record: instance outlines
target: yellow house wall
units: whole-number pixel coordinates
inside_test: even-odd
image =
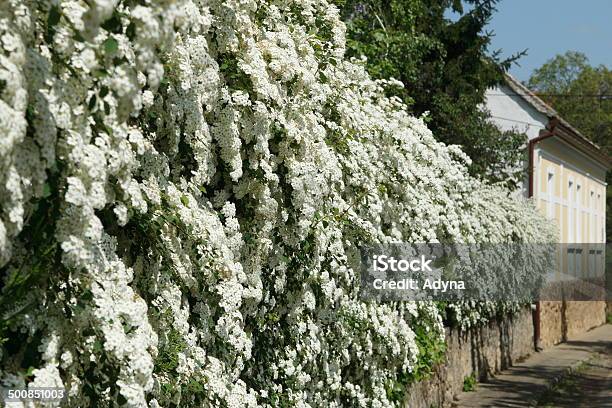
[[[566,243],[603,243],[605,235],[605,197],[606,187],[605,183],[573,168],[558,162],[544,155],[539,160],[539,188],[536,197],[536,205],[544,215],[548,215],[548,203],[552,200],[553,214],[552,218],[559,228],[559,242]],[[574,210],[574,232],[572,235],[569,225],[570,218],[569,209]],[[548,181],[549,173],[553,174],[552,190],[549,195],[549,185]],[[570,181],[572,182],[573,200],[570,200]],[[580,186],[579,192],[577,187]]]
[[[591,160],[575,151],[553,137],[542,143],[537,152],[534,176],[534,197],[536,205],[541,212],[557,225],[559,232],[558,242],[566,244],[598,244],[605,243],[605,202],[606,196],[605,169],[600,168]],[[541,303],[540,345],[546,347],[569,339],[605,322],[606,303],[602,301],[587,302],[583,301],[547,301]],[[568,267],[569,256],[567,250],[562,248],[558,253],[557,266],[558,272],[586,276],[589,268],[589,256],[594,257],[585,246],[581,257],[576,258],[574,269],[570,271]],[[603,271],[605,254],[600,254],[591,259],[598,274]],[[553,175],[549,184],[549,174]]]

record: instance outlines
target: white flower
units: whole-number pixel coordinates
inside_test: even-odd
[[[14,320],[15,329],[29,337],[24,350],[40,338],[41,366],[34,369],[34,385],[69,387],[71,405],[90,406],[87,389],[98,389],[100,379],[111,377],[117,387],[107,386],[96,395],[105,405],[270,407],[280,402],[301,407],[353,405],[385,408],[396,404],[387,397],[386,386],[414,368],[420,351],[413,328],[423,324],[432,341],[443,341],[444,329],[438,308],[432,303],[380,304],[359,300],[358,246],[395,242],[505,242],[517,238],[530,242],[546,242],[553,232],[531,204],[468,176],[467,158],[458,148],[437,143],[422,119],[412,117],[398,99],[385,97],[385,88],[402,85],[393,80],[372,81],[361,62],[344,59],[345,31],[337,9],[324,0],[284,1],[266,4],[252,0],[147,2],[93,1],[8,2],[0,14],[0,197],[0,268],[43,271],[46,284],[27,287],[32,310]],[[463,328],[486,321],[498,311],[517,310],[514,304],[449,304]],[[2,368],[2,384],[22,384],[24,374],[17,360]],[[20,234],[25,226],[34,228],[27,238]]]

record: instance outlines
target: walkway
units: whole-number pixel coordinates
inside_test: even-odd
[[[548,390],[547,401],[542,406],[553,407],[576,407],[587,406],[591,408],[612,407],[612,325],[608,324],[595,329],[567,342],[533,355],[525,361],[498,375],[486,383],[478,384],[475,392],[462,393],[452,406],[459,408],[490,407],[533,407]],[[570,388],[549,391],[549,386],[553,381],[562,377],[570,369],[578,369],[572,380],[560,384],[561,389],[564,385]]]

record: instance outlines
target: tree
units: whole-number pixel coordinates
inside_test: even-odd
[[[465,11],[459,0],[348,0],[340,2],[343,18],[347,25],[347,52],[349,56],[367,56],[367,70],[375,78],[396,78],[403,82],[405,88],[397,93],[417,116],[429,112],[429,125],[437,139],[448,144],[459,144],[472,160],[470,172],[493,181],[504,181],[513,184],[521,178],[517,175],[522,169],[520,163],[525,136],[514,132],[501,132],[489,121],[489,113],[482,108],[486,89],[500,83],[503,73],[521,54],[503,60],[499,60],[499,52],[488,53],[492,34],[484,29],[495,10],[496,0],[467,0],[471,10]],[[461,15],[458,20],[452,21],[445,16],[451,10]]]
[[[537,92],[540,97],[552,106],[565,119],[578,129],[587,137],[600,146],[608,155],[612,155],[612,70],[602,65],[595,67],[590,65],[587,57],[582,52],[569,51],[564,54],[555,56],[533,72],[526,85]],[[612,191],[608,188],[607,199],[607,238],[607,242],[612,242]],[[609,185],[612,181],[612,172],[608,171],[606,179]]]
[[[569,51],[564,54],[556,56],[534,71],[527,84],[532,89],[544,100],[560,113],[559,114],[577,128],[586,136],[599,145],[609,154],[612,152],[612,70],[602,65],[595,67],[590,65],[587,58],[582,52]]]

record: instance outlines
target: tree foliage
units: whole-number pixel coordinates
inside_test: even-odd
[[[584,134],[604,149],[609,155],[612,150],[612,70],[602,65],[595,67],[590,65],[587,58],[582,52],[569,51],[564,54],[556,56],[534,71],[528,82],[528,86],[536,91],[540,97],[552,106],[567,120]]]
[[[612,70],[602,65],[594,67],[590,64],[585,54],[573,51],[569,51],[551,59],[534,71],[528,82],[528,86],[533,89],[563,117],[604,150],[608,155],[612,155]],[[607,242],[612,242],[612,192],[608,188],[607,203]],[[608,183],[612,182],[612,172],[609,171],[606,178]]]
[[[470,172],[493,181],[517,181],[520,170],[521,148],[525,140],[523,135],[512,132],[501,132],[489,120],[489,113],[482,108],[486,89],[500,82],[504,72],[521,54],[501,60],[498,52],[488,52],[492,34],[484,29],[495,10],[496,0],[470,0],[466,2],[470,9],[465,11],[460,0],[349,0],[341,2],[343,18],[347,25],[347,54],[355,57],[366,56],[368,72],[375,78],[395,78],[403,82],[405,88],[397,93],[416,115],[429,114],[429,125],[438,139],[448,144],[459,144],[471,159]],[[459,18],[454,22],[446,16],[449,11],[459,13]]]

